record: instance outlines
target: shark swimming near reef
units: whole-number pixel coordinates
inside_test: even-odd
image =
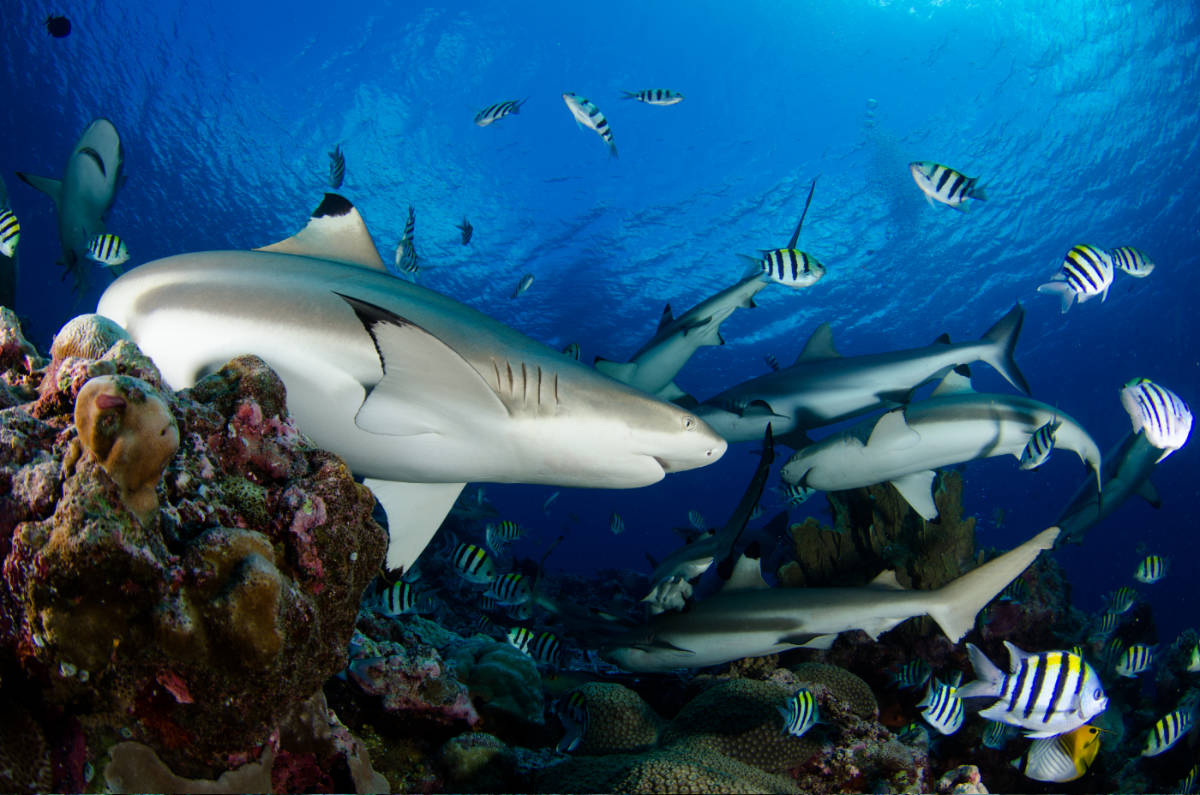
[[[57,209],[62,258],[58,261],[73,276],[76,292],[81,292],[87,284],[86,255],[89,243],[93,238],[106,232],[104,217],[111,207],[117,191],[123,183],[123,152],[119,134],[111,121],[99,117],[87,127],[70,154],[61,180],[17,172],[17,176],[27,184],[45,193],[54,200]]]
[[[973,627],[977,613],[1035,560],[1040,552],[1051,548],[1060,530],[1052,526],[1021,545],[934,590],[906,590],[899,585],[892,570],[886,570],[867,586],[855,588],[769,588],[762,578],[759,561],[750,555],[742,556],[722,591],[691,604],[685,612],[662,612],[602,650],[605,659],[631,672],[651,672],[703,667],[800,648],[829,648],[839,633],[860,628],[874,639],[908,618],[929,615],[954,643]]]
[[[1009,454],[1019,459],[1033,433],[1052,420],[1061,423],[1055,438],[1056,449],[1072,450],[1094,471],[1097,492],[1100,487],[1101,456],[1097,444],[1083,427],[1061,410],[1028,397],[974,392],[967,378],[951,370],[929,398],[861,422],[847,430],[800,449],[785,464],[780,473],[785,482],[828,491],[856,488],[890,481],[909,504],[925,519],[932,520],[938,516],[932,493],[935,469],[981,458]]]
[[[667,474],[710,464],[722,456],[727,443],[691,414],[615,381],[449,297],[389,275],[358,211],[342,196],[328,192],[304,229],[286,240],[252,251],[217,251],[182,254],[147,263],[121,276],[102,294],[97,311],[124,327],[142,350],[155,361],[171,388],[185,388],[239,354],[257,354],[277,372],[287,388],[288,407],[299,428],[320,446],[339,454],[373,491],[388,514],[391,535],[386,564],[393,569],[410,565],[427,545],[466,482],[515,482],[626,489],[655,483]]]
[[[804,431],[837,422],[890,405],[909,403],[918,387],[945,376],[953,367],[985,360],[1017,388],[1029,395],[1029,387],[1013,356],[1025,311],[1018,303],[976,342],[952,343],[945,334],[931,345],[919,348],[848,357],[841,356],[834,347],[831,326],[822,323],[813,333],[793,365],[749,380],[706,400],[694,410],[730,443],[759,439],[769,422],[780,440],[796,448],[810,443]]]
[[[1084,535],[1090,528],[1111,514],[1133,494],[1138,494],[1156,509],[1161,506],[1160,496],[1150,477],[1163,451],[1149,442],[1143,432],[1130,432],[1105,455],[1103,470],[1103,491],[1097,494],[1090,478],[1082,483],[1061,513],[1058,522],[1063,531],[1059,543],[1081,543]]]

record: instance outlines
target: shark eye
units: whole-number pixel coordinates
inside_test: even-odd
[[[697,423],[695,418],[689,415],[683,417],[682,423],[685,430],[690,431],[695,430]]]

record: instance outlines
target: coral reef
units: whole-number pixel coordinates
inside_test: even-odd
[[[6,690],[33,693],[25,707],[46,732],[45,748],[75,748],[54,765],[54,788],[79,789],[87,761],[99,767],[116,741],[144,743],[175,777],[210,780],[260,757],[292,711],[343,666],[360,596],[382,559],[387,537],[371,517],[374,499],[337,457],[314,448],[287,419],[283,384],[260,359],[242,356],[188,390],[161,395],[182,439],[158,490],[158,510],[128,502],[140,493],[137,477],[120,486],[95,458],[110,459],[99,443],[70,466],[71,448],[80,441],[73,410],[82,392],[86,404],[97,376],[128,376],[146,383],[100,380],[121,389],[163,390],[160,374],[133,344],[94,317],[72,323],[56,338],[54,366],[46,370],[5,314],[0,319],[2,382],[21,402],[0,412],[0,553],[4,556],[0,608],[0,665]],[[13,770],[41,771],[39,761],[29,758]],[[95,398],[102,413],[117,409]]]
[[[481,636],[474,636],[454,646],[450,659],[458,676],[481,709],[504,712],[527,722],[541,724],[544,718],[545,705],[540,676],[532,658],[509,644]]]
[[[919,516],[889,483],[827,494],[833,517],[833,527],[824,527],[812,518],[791,527],[796,559],[781,567],[778,573],[783,585],[792,587],[861,585],[884,569],[895,569],[898,581],[906,587],[925,589],[937,588],[960,575],[973,554],[975,518],[962,516],[962,475],[956,471],[943,471],[939,475],[934,495],[940,517],[930,523]]]
[[[640,751],[657,745],[664,722],[645,701],[632,690],[620,684],[595,682],[586,684],[579,688],[584,697],[588,712],[588,725],[578,749],[578,754],[589,755]]]
[[[454,677],[454,669],[445,664],[436,650],[427,646],[408,647],[389,641],[377,641],[358,635],[351,645],[351,657],[346,669],[348,677],[366,694],[380,697],[383,709],[389,712],[403,713],[406,720],[453,726],[460,723],[467,727],[474,727],[481,721],[468,695],[467,687]]]

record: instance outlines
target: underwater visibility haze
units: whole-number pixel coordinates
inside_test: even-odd
[[[814,637],[862,629],[871,636],[895,626],[831,597],[818,608],[852,616],[823,630],[795,626],[781,645],[748,652],[840,666],[866,681],[880,730],[864,742],[902,762],[855,761],[865,773],[824,782],[834,790],[929,789],[962,762],[993,791],[1074,782],[1073,793],[1196,786],[1197,505],[1200,503],[1195,446],[1183,444],[1200,398],[1200,10],[1193,2],[9,3],[0,46],[3,205],[20,222],[15,257],[0,256],[0,300],[19,316],[25,337],[42,353],[71,317],[97,311],[123,323],[173,386],[170,346],[105,309],[146,263],[189,252],[247,251],[295,236],[316,209],[331,225],[359,213],[374,244],[371,295],[346,296],[302,269],[261,270],[236,259],[210,307],[278,296],[279,348],[291,367],[322,357],[323,319],[341,310],[357,353],[387,360],[427,343],[391,331],[415,323],[436,338],[429,381],[456,385],[445,346],[482,373],[493,340],[553,367],[500,323],[557,351],[576,346],[577,376],[617,422],[651,401],[639,389],[676,403],[653,417],[701,417],[707,460],[654,453],[665,478],[645,486],[580,464],[593,450],[555,446],[563,437],[529,435],[551,463],[446,467],[472,481],[418,565],[420,594],[359,570],[325,595],[367,589],[347,667],[344,638],[310,649],[290,633],[280,646],[345,671],[327,681],[330,714],[360,737],[390,789],[630,790],[684,786],[667,774],[586,773],[550,758],[624,751],[676,770],[703,750],[734,759],[707,785],[814,789],[804,765],[846,743],[856,704],[825,674],[733,663],[742,697],[767,705],[760,741],[679,739],[689,712],[738,695],[692,684],[655,701],[631,661],[668,638],[682,657],[729,663],[681,616],[741,614],[749,605],[720,587],[748,545],[772,585],[842,587],[877,594],[865,584],[894,564],[905,587],[963,595],[987,578],[967,571],[986,558],[1020,571],[1054,540],[1030,548],[1091,487],[1132,428],[1160,505],[1152,507],[1144,478],[1042,558],[974,623],[932,603],[900,608],[911,639],[877,644],[848,632],[829,651],[791,651]],[[240,509],[205,506],[173,472],[156,500],[116,477],[121,497],[140,518],[161,505],[180,529],[206,522],[253,528],[246,505],[261,498],[305,544],[329,516],[370,524],[347,482],[331,487],[316,453],[293,441],[295,427],[214,397],[215,386],[155,405],[145,423],[176,417],[180,451],[262,467],[259,456],[200,441],[213,408],[224,407],[229,433],[280,434],[274,476],[312,479],[287,489],[238,470]],[[396,697],[378,660],[419,665],[417,648],[455,669],[428,629],[379,629],[388,620],[480,629],[537,661],[536,704],[498,708],[518,684],[469,685],[486,651],[456,661],[466,691],[442,704],[427,690]],[[188,726],[193,691],[221,686],[155,662],[160,690],[139,692],[136,738],[185,778],[210,778],[259,757],[220,749],[219,719]],[[1078,703],[1049,744],[985,734],[981,696],[1001,697],[985,716],[1025,732],[1002,641],[1015,643],[1013,673],[1102,687],[1108,707]],[[651,618],[651,637],[615,641],[603,626],[609,613],[641,617],[649,573],[684,542],[731,521],[749,525],[694,586],[677,579]],[[3,404],[87,436],[78,405],[82,380],[58,374],[58,403],[48,387]],[[496,785],[455,770],[480,715],[509,760]],[[53,520],[14,473],[36,464],[9,434],[5,482],[29,512],[9,511],[5,531]],[[498,322],[455,309],[415,321],[379,296],[417,283]],[[369,777],[264,765],[275,789],[370,788]],[[521,604],[548,612],[513,639],[508,625],[476,627],[485,588],[492,617]],[[80,787],[81,755],[49,750],[60,773],[32,772],[33,789]],[[67,742],[58,720],[69,711],[18,698],[45,747]],[[750,380],[806,366],[798,415],[780,409],[791,390]],[[0,683],[40,654],[5,628]],[[637,715],[650,738],[624,747],[597,712]],[[67,163],[87,129],[83,169],[98,169],[97,200],[73,184]],[[152,764],[113,754],[109,787],[170,779],[138,778]],[[33,613],[34,587],[6,563],[7,603]],[[282,561],[327,584],[334,566],[275,545]],[[932,665],[911,690],[877,678],[887,665]],[[355,442],[335,429],[319,440],[364,477]],[[138,402],[116,381],[95,387],[98,410]],[[418,703],[426,743],[388,737]],[[391,724],[341,708],[368,695],[382,701]],[[466,435],[489,453],[510,452],[486,422]],[[868,354],[920,351],[887,374]],[[19,428],[61,459],[67,439]],[[603,688],[623,684],[651,702],[645,710]],[[961,392],[965,374],[975,390],[994,395],[984,410]],[[93,772],[103,766],[91,734],[79,743]],[[56,203],[36,177],[67,178]],[[119,134],[119,157],[104,151],[106,126]],[[1119,613],[1120,588],[1133,588],[1133,613]],[[1141,757],[1147,731],[1178,709]],[[771,459],[760,438],[769,418],[776,438]],[[882,446],[893,446],[899,469],[884,470]]]

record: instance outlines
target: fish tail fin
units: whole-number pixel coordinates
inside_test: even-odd
[[[928,613],[952,641],[956,642],[974,626],[976,615],[1028,567],[1043,550],[1051,549],[1060,531],[1058,527],[1050,527],[1021,545],[974,569],[933,592],[933,603]]]
[[[637,93],[623,90],[622,93],[623,94],[622,99],[637,99]]]
[[[1029,396],[1031,389],[1019,368],[1015,359],[1015,349],[1023,323],[1025,312],[1022,304],[1018,303],[985,333],[982,340],[990,346],[983,359],[1014,386]]]
[[[999,695],[1003,688],[1004,673],[977,647],[973,644],[967,643],[967,649],[976,680],[958,688],[957,694],[960,698],[964,698]]]
[[[972,198],[979,200],[988,200],[984,187],[973,180],[973,183],[967,194]]]
[[[1037,289],[1038,293],[1049,294],[1059,294],[1061,301],[1061,312],[1064,314],[1069,310],[1076,299],[1076,292],[1068,285],[1062,281],[1054,281],[1040,285]]]
[[[614,158],[618,158],[618,151],[615,143],[609,143],[610,156]]]

